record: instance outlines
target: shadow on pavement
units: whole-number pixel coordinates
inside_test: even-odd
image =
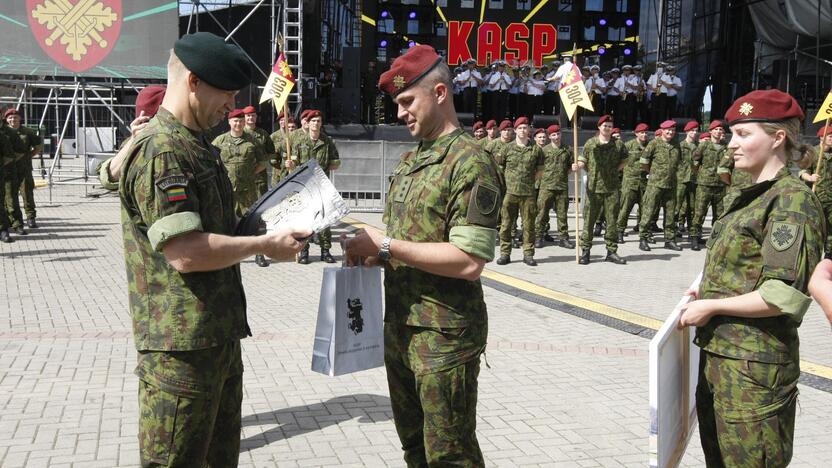
[[[663,260],[668,261],[676,257],[681,256],[677,253],[673,253],[661,254],[655,253],[657,254],[648,254],[632,255],[628,255],[624,257],[628,262],[635,262],[651,260]]]
[[[242,426],[278,425],[259,434],[241,440],[241,453],[262,447],[272,443],[321,429],[357,418],[359,423],[369,423],[384,422],[392,419],[392,413],[389,397],[381,395],[361,394],[355,394],[336,397],[320,403],[281,409],[271,412],[249,415],[242,418]]]
[[[0,256],[8,258],[12,258],[28,256],[47,255],[61,255],[70,253],[89,252],[94,252],[98,249],[85,249],[50,249],[22,251],[0,252]]]

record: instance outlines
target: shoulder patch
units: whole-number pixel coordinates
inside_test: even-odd
[[[500,192],[497,188],[481,183],[476,183],[471,194],[471,198],[467,212],[466,218],[469,223],[489,227],[495,227],[499,211]]]
[[[798,238],[799,231],[799,226],[796,224],[785,222],[773,222],[769,237],[769,241],[774,249],[779,252],[785,251],[795,244],[795,242]]]
[[[172,175],[161,178],[156,181],[156,186],[161,190],[165,191],[171,188],[177,187],[186,188],[188,184],[188,178],[183,175]]]

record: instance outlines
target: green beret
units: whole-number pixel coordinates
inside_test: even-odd
[[[224,90],[239,90],[247,86],[251,83],[252,70],[248,59],[242,50],[236,45],[227,43],[219,36],[206,32],[196,32],[198,33],[184,35],[175,43],[174,53],[185,66],[189,70],[202,80],[215,87]]]

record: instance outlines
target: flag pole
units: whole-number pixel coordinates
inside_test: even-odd
[[[574,175],[575,210],[575,253],[576,263],[579,263],[580,251],[579,207],[580,193],[579,183],[580,173],[580,167],[577,167]],[[573,142],[573,160],[577,166],[578,162],[578,135],[577,120],[578,109],[575,109],[572,118]],[[577,65],[576,58],[576,43],[573,43],[572,60],[573,64]]]
[[[821,166],[823,161],[824,153],[826,149],[825,143],[831,121],[832,123],[832,118],[827,118],[824,125],[824,130],[823,135],[821,139],[820,150],[820,154],[818,154],[818,160],[814,174],[820,174]],[[817,183],[813,183],[812,191],[815,192],[817,187]]]

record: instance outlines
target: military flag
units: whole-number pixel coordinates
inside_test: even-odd
[[[560,78],[560,83],[559,94],[569,118],[571,120],[578,106],[582,107],[590,111],[594,110],[592,104],[585,87],[580,70],[576,64],[572,62],[567,62],[560,67],[556,73],[555,79]]]
[[[295,85],[296,81],[288,64],[283,53],[278,56],[265,86],[259,102],[263,103],[271,99],[274,104],[276,110],[281,110],[286,102],[290,93]]]
[[[832,118],[832,91],[830,91],[825,99],[813,121],[815,123],[820,122],[826,120],[828,125],[828,121]]]

